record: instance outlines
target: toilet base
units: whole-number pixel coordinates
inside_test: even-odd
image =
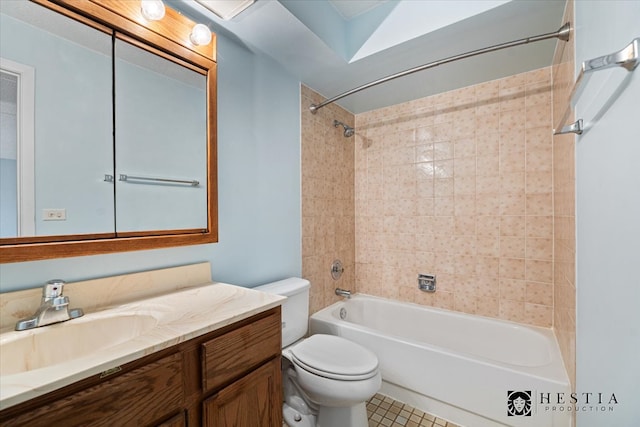
[[[317,418],[316,427],[333,427],[338,426],[361,427],[368,427],[368,420],[366,410],[366,404],[363,402],[354,406],[348,407],[320,407]]]
[[[283,418],[287,426],[292,427],[334,427],[338,426],[361,427],[368,427],[368,422],[365,403],[361,403],[351,407],[321,407],[317,416],[298,411],[285,403],[283,406]]]
[[[316,427],[316,419],[315,415],[314,415],[297,410],[285,403],[283,406],[283,419],[287,426],[292,427]]]

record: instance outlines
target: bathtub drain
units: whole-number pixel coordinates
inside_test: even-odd
[[[340,311],[340,318],[343,320],[345,320],[347,315],[347,312],[345,308],[341,308]]]

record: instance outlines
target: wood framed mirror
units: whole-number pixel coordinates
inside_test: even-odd
[[[0,202],[3,212],[9,207],[15,211],[16,226],[3,224],[0,240],[0,262],[6,263],[210,243],[218,241],[217,219],[216,92],[216,61],[215,34],[209,44],[195,45],[189,36],[196,23],[168,7],[163,19],[151,21],[142,16],[140,1],[95,0],[32,0],[12,3],[37,8],[45,13],[27,25],[47,34],[45,39],[24,35],[13,27],[0,44],[4,79],[13,85],[13,74],[21,78],[21,64],[26,64],[25,81],[31,68],[36,81],[31,96],[27,89],[20,92],[35,99],[33,126],[25,131],[19,127],[15,132],[28,140],[31,131],[34,149],[22,156],[35,165],[30,178],[26,167],[17,167],[16,196],[2,191]],[[57,19],[66,20],[59,27],[79,38],[66,50],[48,36],[57,32],[51,27]],[[43,67],[24,56],[39,49],[52,57],[50,68]],[[20,10],[13,16],[3,7],[3,28],[19,25]],[[27,189],[24,201],[19,196],[21,187]],[[17,101],[17,112],[27,103]],[[45,88],[41,87],[48,79],[53,83]],[[38,104],[49,96],[50,102]],[[26,218],[21,228],[20,217]]]

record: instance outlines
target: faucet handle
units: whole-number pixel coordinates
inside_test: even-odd
[[[54,279],[48,281],[43,288],[43,298],[47,299],[51,299],[56,298],[61,296],[63,292],[63,288],[66,282],[60,279]]]

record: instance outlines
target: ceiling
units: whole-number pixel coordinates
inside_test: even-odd
[[[329,2],[338,12],[344,19],[349,20],[382,4],[391,1],[389,0],[356,0],[358,1],[350,0],[329,0]]]
[[[170,5],[195,20],[209,25],[212,30],[235,41],[249,50],[270,56],[304,84],[329,98],[361,85],[397,72],[462,53],[501,43],[559,30],[566,0],[259,0],[235,18],[223,21],[193,0],[169,0]],[[552,39],[507,49],[443,65],[382,84],[342,99],[338,103],[353,113],[359,113],[466,86],[551,65],[556,40]]]

